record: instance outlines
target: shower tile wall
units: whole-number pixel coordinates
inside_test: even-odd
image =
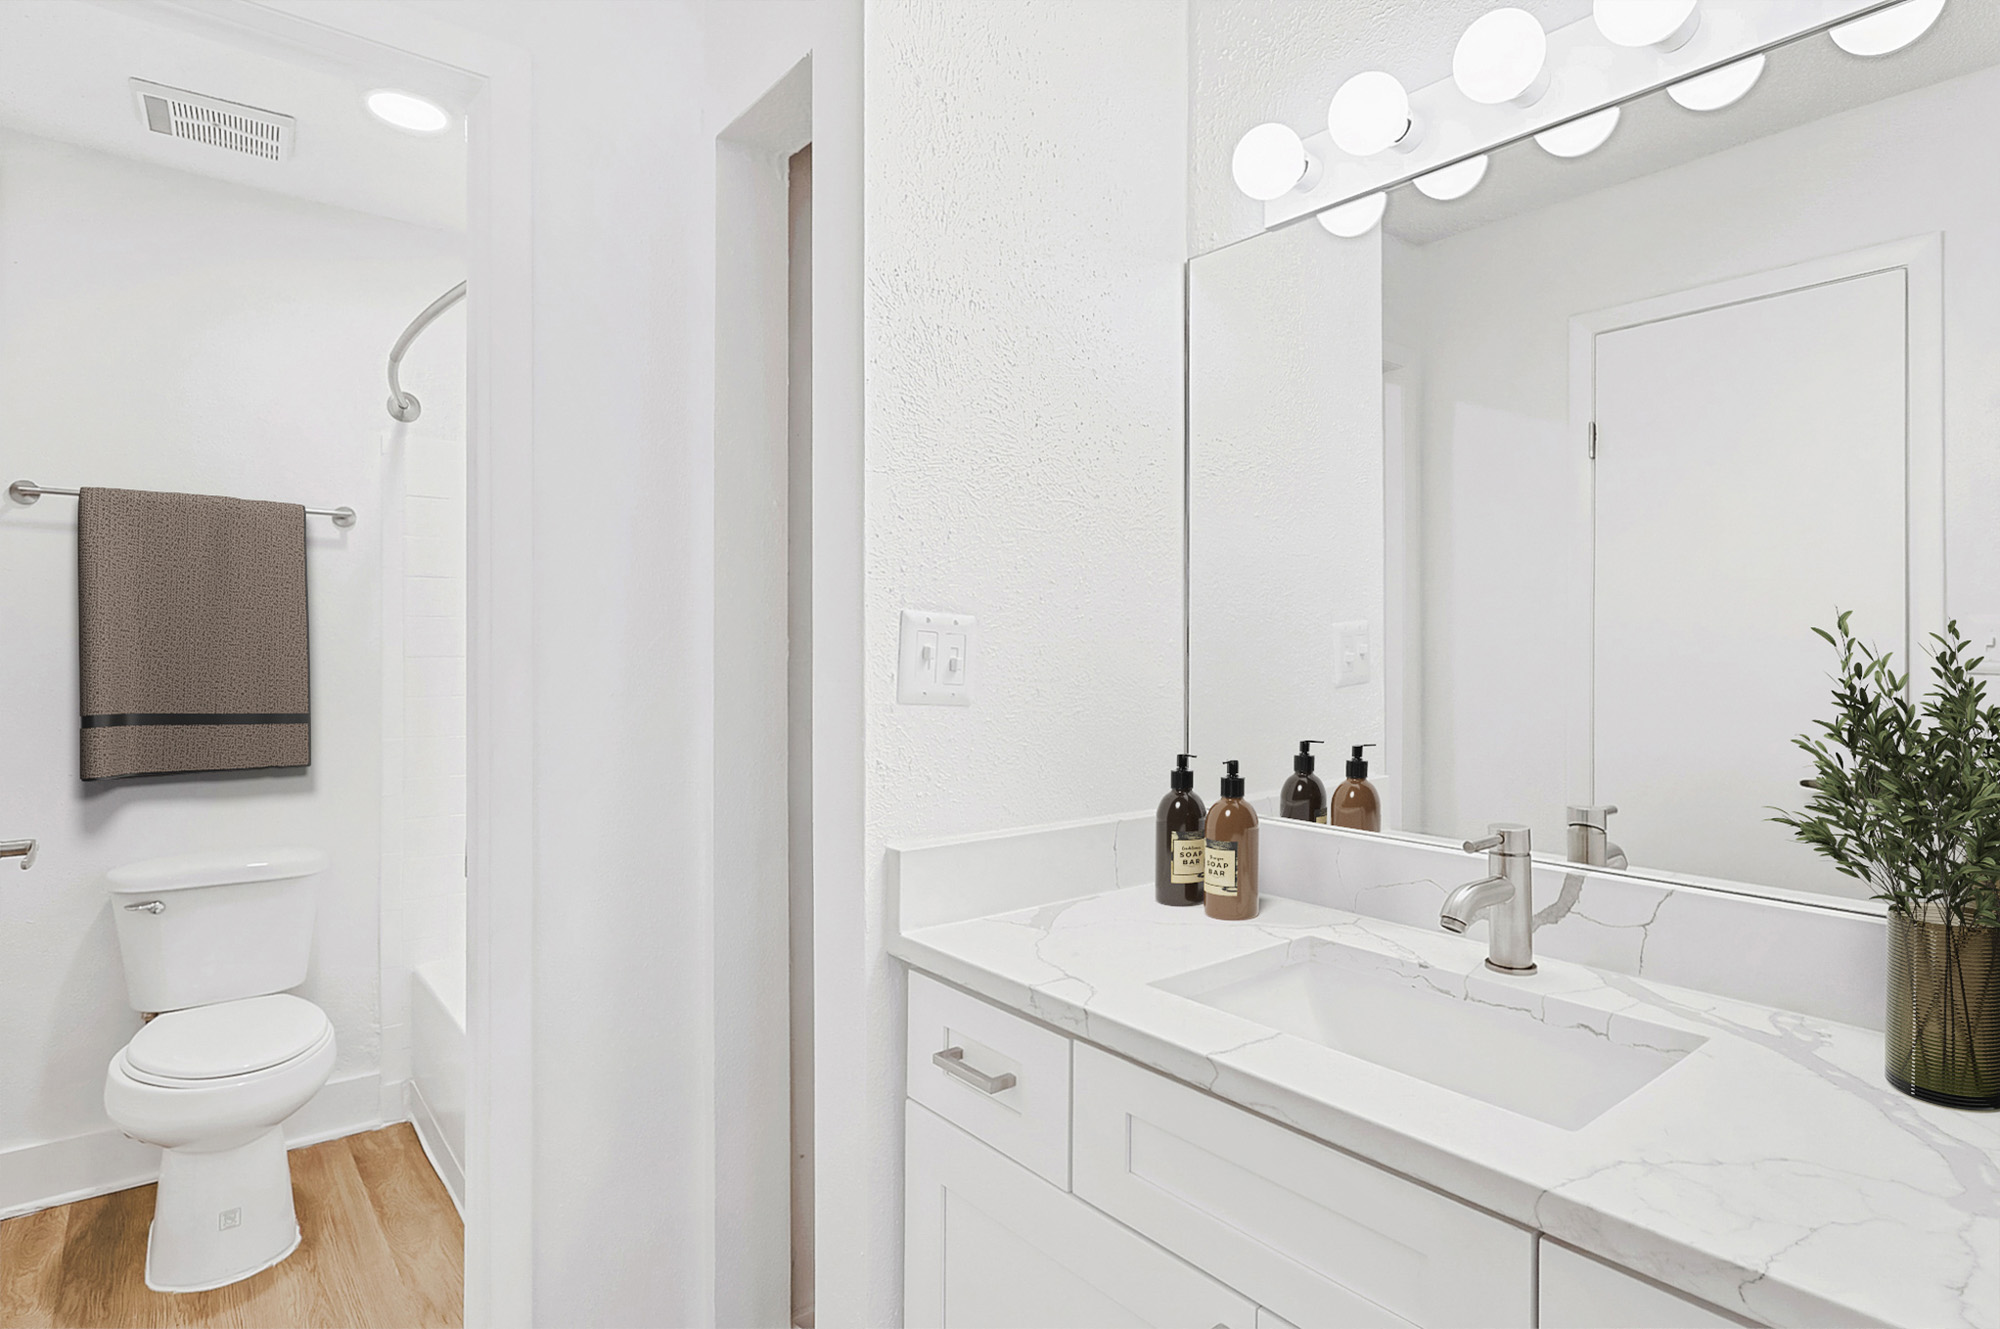
[[[403,1085],[411,1076],[410,997],[412,971],[430,960],[465,953],[466,701],[466,461],[463,401],[464,329],[461,305],[424,333],[405,362],[404,382],[423,402],[422,416],[410,425],[384,425],[384,494],[393,529],[385,530],[383,841],[382,988],[383,1113],[393,1118],[404,1110]]]

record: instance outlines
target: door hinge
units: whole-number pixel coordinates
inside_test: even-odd
[[[1595,461],[1597,454],[1597,423],[1593,421],[1588,424],[1588,453],[1589,459]]]

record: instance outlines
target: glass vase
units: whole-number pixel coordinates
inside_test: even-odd
[[[1962,1108],[2000,1109],[2000,928],[1958,922],[1933,905],[1914,917],[1891,908],[1888,918],[1888,990],[1885,1076],[1897,1089],[1926,1101]]]

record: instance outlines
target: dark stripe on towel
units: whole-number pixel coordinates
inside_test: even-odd
[[[269,725],[309,723],[310,715],[306,713],[245,713],[223,714],[181,713],[126,713],[116,714],[85,715],[80,718],[85,729],[112,727],[156,725]]]

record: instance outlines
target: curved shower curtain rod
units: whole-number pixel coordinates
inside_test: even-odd
[[[406,352],[416,337],[447,309],[466,297],[467,283],[462,281],[421,311],[396,341],[389,355],[387,372],[390,392],[386,405],[389,413],[395,420],[406,423],[418,419],[421,413],[421,404],[416,396],[403,390],[399,380],[399,366]]]

